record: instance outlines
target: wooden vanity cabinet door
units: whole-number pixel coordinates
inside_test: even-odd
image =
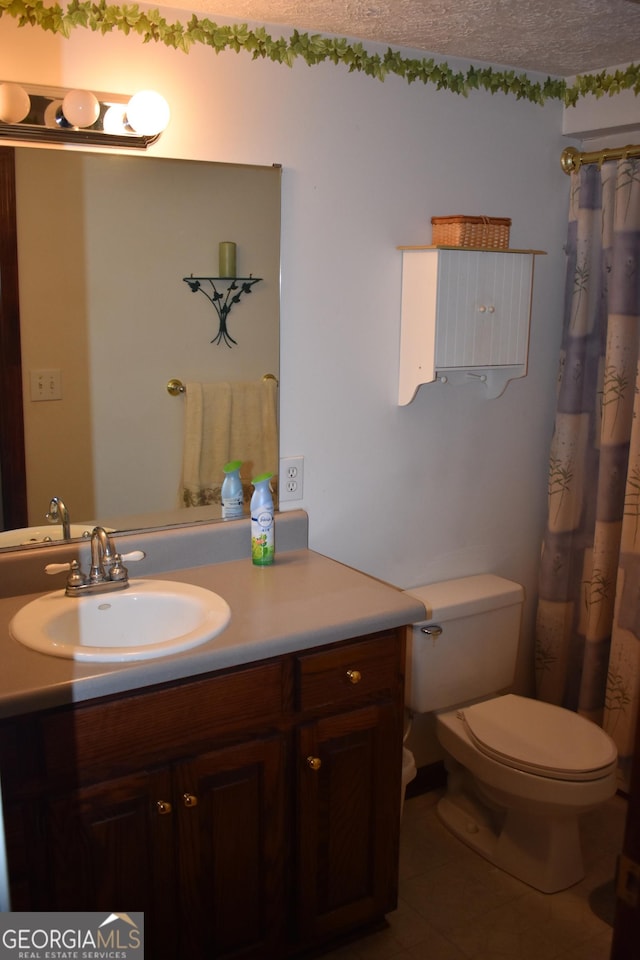
[[[328,939],[381,918],[397,906],[397,873],[399,822],[399,777],[401,744],[395,705],[384,703],[325,718],[301,727],[299,733],[298,810],[298,911],[299,933],[303,942]],[[313,760],[321,762],[316,769]]]
[[[285,896],[284,773],[287,740],[284,735],[275,735],[203,754],[176,767],[176,795],[179,807],[178,828],[179,897],[181,924],[181,947],[178,956],[194,960],[280,956],[284,935],[286,900]]]
[[[46,827],[49,871],[47,901],[41,905],[43,909],[74,911],[110,911],[145,912],[145,946],[150,956],[163,960],[173,960],[176,955],[177,911],[177,884],[174,863],[174,825],[171,772],[168,768],[153,772],[142,772],[79,788],[48,800],[46,804]]]
[[[297,697],[304,716],[297,732],[297,852],[296,875],[298,935],[303,945],[317,943],[383,919],[385,913],[395,908],[397,901],[404,669],[404,631],[399,628],[299,656],[297,666]]]

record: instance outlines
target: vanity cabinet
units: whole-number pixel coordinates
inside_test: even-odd
[[[2,767],[6,775],[5,810],[12,910],[120,910],[145,913],[145,940],[149,956],[163,960],[185,957],[268,956],[282,942],[284,886],[283,853],[287,735],[282,722],[285,661],[273,662],[72,708],[65,708],[6,723],[2,729]]]
[[[144,911],[147,951],[155,960],[287,957],[379,920],[396,905],[401,776],[404,627],[181,682],[5,721],[0,730],[8,856],[13,910],[67,910]]]
[[[402,292],[399,397],[399,406],[411,403],[420,384],[438,381],[464,384],[475,380],[484,383],[487,397],[500,396],[509,380],[525,376],[527,368],[532,289],[535,255],[543,252],[532,250],[503,250],[419,246],[398,248],[402,251]]]
[[[278,867],[282,837],[279,813],[273,809],[282,795],[283,737],[272,737],[207,753],[171,767],[111,780],[64,794],[51,803],[47,814],[51,862],[50,880],[57,909],[78,910],[125,903],[145,912],[146,938],[150,956],[171,958],[246,955],[267,957],[282,937],[278,917],[282,892],[282,872]]]

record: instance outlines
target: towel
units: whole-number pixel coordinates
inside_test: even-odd
[[[277,479],[278,469],[277,397],[277,380],[271,378],[253,382],[186,383],[185,424],[183,450],[183,467],[180,502],[186,507],[220,503],[224,464],[232,460],[242,460],[241,476],[246,499],[250,495],[252,478],[262,473],[272,473]]]

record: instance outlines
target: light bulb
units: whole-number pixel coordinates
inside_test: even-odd
[[[15,83],[5,82],[0,85],[0,121],[7,123],[19,123],[26,117],[29,112],[31,104],[30,98],[26,92],[22,87]]]
[[[117,135],[124,135],[127,131],[127,121],[124,104],[114,104],[107,109],[103,119],[103,129],[105,133]]]
[[[62,101],[53,99],[49,102],[44,111],[44,122],[46,127],[52,128],[56,128],[60,126],[63,119],[62,114]]]
[[[141,91],[133,96],[128,103],[126,110],[127,123],[138,134],[144,136],[153,136],[163,131],[169,122],[170,110],[166,100],[159,94],[153,91]]]
[[[85,128],[92,126],[99,117],[100,105],[94,94],[89,91],[81,90],[71,90],[65,95],[62,105],[62,110],[65,120],[74,127]]]

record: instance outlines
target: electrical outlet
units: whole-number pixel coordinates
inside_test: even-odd
[[[299,500],[303,498],[304,458],[301,456],[282,458],[280,461],[279,494],[280,502]]]

